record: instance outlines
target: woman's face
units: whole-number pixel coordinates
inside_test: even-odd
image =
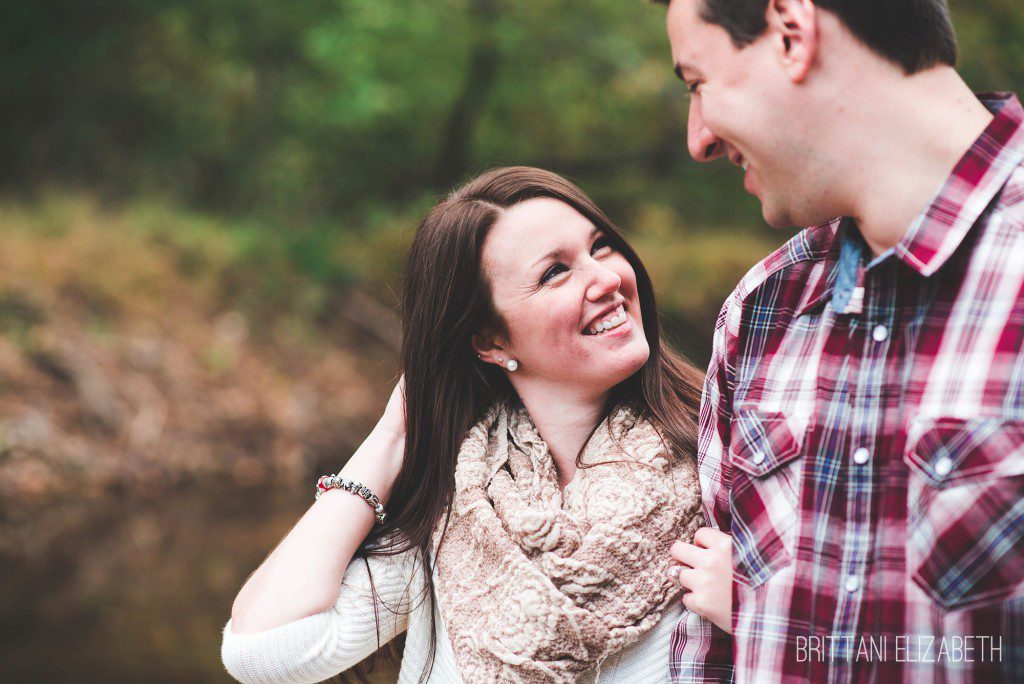
[[[632,375],[648,360],[650,349],[644,333],[634,270],[623,255],[613,249],[604,235],[591,222],[566,203],[550,198],[538,198],[525,201],[505,211],[491,230],[483,248],[483,264],[491,287],[494,306],[507,324],[508,339],[496,340],[504,348],[488,356],[492,363],[499,356],[519,362],[516,378],[567,383],[589,392],[605,392]]]

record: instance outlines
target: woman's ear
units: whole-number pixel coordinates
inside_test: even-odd
[[[790,79],[795,83],[802,83],[806,78],[816,58],[818,47],[817,9],[811,0],[769,0],[766,16],[769,32],[771,33],[774,46]]]
[[[471,343],[473,349],[479,360],[489,363],[493,363],[497,365],[502,365],[508,359],[508,355],[501,343],[502,341],[492,335],[486,334],[477,334],[472,337]],[[498,361],[499,357],[502,361]]]

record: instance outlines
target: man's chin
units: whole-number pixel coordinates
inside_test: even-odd
[[[776,229],[801,228],[819,224],[830,219],[831,217],[818,218],[818,212],[808,211],[796,211],[791,207],[785,207],[767,200],[762,199],[762,215],[767,224]]]
[[[767,224],[774,228],[782,229],[794,227],[797,225],[790,212],[765,200],[762,200],[762,215]]]

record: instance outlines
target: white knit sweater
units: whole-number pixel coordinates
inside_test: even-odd
[[[372,595],[366,567],[363,561],[354,561],[347,570],[336,604],[327,611],[263,632],[239,635],[234,633],[230,620],[225,627],[221,653],[226,670],[242,683],[294,683],[319,682],[352,667],[403,631],[408,630],[398,682],[402,684],[417,682],[426,665],[430,640],[431,611],[428,601],[422,600],[424,586],[423,575],[413,551],[399,556],[369,559],[376,596]],[[667,681],[671,634],[685,611],[677,600],[667,609],[661,621],[637,643],[613,655],[581,678],[581,682],[623,683],[638,684]],[[440,611],[435,611],[437,636],[435,656],[428,683],[447,684],[461,682]],[[379,644],[375,614],[380,620]]]

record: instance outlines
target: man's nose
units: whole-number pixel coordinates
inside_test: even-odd
[[[692,157],[699,162],[711,161],[723,155],[723,147],[721,139],[707,127],[702,114],[701,104],[699,100],[693,99],[690,104],[687,128],[687,146]]]

